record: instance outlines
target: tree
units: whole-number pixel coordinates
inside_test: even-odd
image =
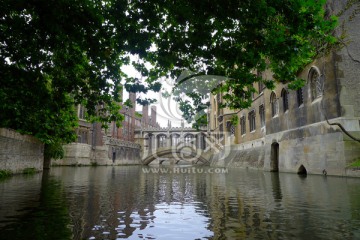
[[[336,20],[325,15],[324,6],[325,0],[230,0],[226,2],[215,0],[192,1],[188,0],[146,0],[142,1],[114,0],[74,0],[2,0],[0,7],[0,100],[0,127],[7,127],[34,135],[47,144],[63,143],[73,141],[77,118],[74,113],[74,105],[82,103],[86,108],[90,120],[103,122],[114,121],[120,122],[123,118],[119,113],[119,98],[120,82],[124,79],[126,89],[133,92],[159,91],[161,86],[157,79],[164,76],[177,77],[184,70],[191,70],[197,74],[220,76],[226,77],[216,88],[214,92],[224,92],[225,105],[231,108],[242,108],[248,103],[241,98],[253,90],[252,83],[263,80],[253,72],[271,69],[276,80],[299,83],[295,73],[335,40],[330,36]],[[182,109],[189,109],[189,121],[208,104],[201,96],[202,92],[191,88],[192,98],[196,100],[197,107],[190,107],[190,103],[182,102]],[[138,79],[128,77],[121,70],[121,65],[132,64],[144,77],[144,83]],[[129,54],[138,56],[140,60],[136,62],[130,62]],[[147,62],[153,65],[152,70],[146,67]],[[271,88],[274,82],[265,82]],[[147,103],[150,99],[145,99],[140,103]]]
[[[104,1],[82,0],[78,1],[64,0],[3,0],[0,6],[0,100],[0,127],[12,128],[24,133],[32,134],[48,145],[53,145],[70,142],[75,139],[74,129],[77,124],[77,118],[74,112],[74,105],[83,104],[86,108],[89,119],[105,123],[109,121],[121,122],[124,118],[119,113],[119,101],[120,81],[128,76],[121,72],[121,66],[129,63],[129,53],[142,55],[150,45],[149,33],[140,31],[140,26],[135,12],[129,12],[128,1]]]
[[[336,40],[332,33],[336,24],[336,17],[328,15],[326,0],[230,0],[225,2],[220,0],[200,1],[177,0],[154,3],[154,9],[158,9],[157,15],[163,16],[163,22],[154,40],[157,50],[152,55],[158,71],[169,71],[172,77],[179,77],[178,89],[174,90],[175,95],[179,96],[179,92],[188,96],[192,101],[182,97],[177,97],[186,118],[190,121],[196,120],[203,121],[197,114],[207,105],[207,100],[199,101],[204,93],[190,86],[195,85],[200,86],[217,84],[212,90],[213,93],[223,93],[223,102],[221,107],[228,107],[232,109],[240,109],[250,107],[252,92],[256,91],[253,87],[254,82],[262,81],[271,90],[277,82],[289,82],[289,87],[295,89],[304,85],[304,80],[297,78],[297,72],[319,55],[324,53],[334,45]],[[259,73],[269,69],[273,74],[274,81],[263,79]],[[191,71],[193,75],[182,76],[182,71]],[[195,82],[183,87],[186,80]]]

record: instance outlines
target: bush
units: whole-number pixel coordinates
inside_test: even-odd
[[[35,168],[27,168],[23,169],[22,173],[25,174],[31,175],[36,173],[37,172]]]
[[[9,170],[0,170],[0,179],[2,179],[12,176],[12,172]]]

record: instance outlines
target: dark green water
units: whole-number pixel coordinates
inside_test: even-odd
[[[209,168],[198,171],[168,168],[176,173],[156,173],[151,169],[138,166],[120,167],[56,167],[47,173],[30,176],[17,176],[0,181],[0,239],[120,239],[124,238],[133,239],[316,239],[360,239],[360,179],[316,176],[300,177],[294,174],[276,174],[267,172],[236,169],[228,169],[228,173],[208,173]]]

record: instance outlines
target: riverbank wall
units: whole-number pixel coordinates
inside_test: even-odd
[[[63,146],[65,153],[64,159],[52,160],[52,166],[85,166],[108,165],[137,165],[141,164],[140,153],[140,145],[131,142],[123,141],[118,139],[106,138],[104,142],[106,144],[99,146],[93,146],[89,144],[79,143],[74,143],[68,144]]]
[[[32,136],[28,135],[23,135],[15,131],[10,129],[0,128],[0,170],[10,171],[12,173],[22,173],[27,169],[31,169],[37,171],[43,171],[44,150],[44,146],[39,140]]]
[[[321,122],[303,127],[268,135],[259,139],[241,144],[236,144],[225,146],[222,152],[214,155],[211,161],[211,166],[249,168],[270,171],[313,174],[321,174],[337,176],[360,177],[360,167],[352,167],[352,163],[360,160],[360,143],[352,139],[343,132],[336,126],[331,126],[325,122]],[[360,132],[351,132],[352,136],[360,137]],[[337,122],[348,123],[350,121],[343,121],[337,118]]]

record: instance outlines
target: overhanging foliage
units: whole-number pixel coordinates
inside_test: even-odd
[[[222,76],[226,78],[213,92],[223,92],[227,108],[242,108],[250,103],[243,97],[254,91],[251,83],[264,80],[254,73],[270,69],[274,74],[274,80],[292,82],[294,86],[299,84],[296,74],[300,69],[328,47],[334,40],[331,33],[336,21],[325,14],[324,8],[325,0],[231,0],[227,1],[151,0],[136,1],[120,0],[99,1],[95,0],[18,0],[2,0],[0,7],[0,100],[0,127],[6,127],[34,135],[47,144],[73,141],[77,119],[74,110],[75,104],[83,104],[88,112],[89,119],[102,122],[114,121],[121,122],[123,118],[119,113],[119,100],[120,82],[124,79],[126,88],[131,91],[147,93],[150,89],[159,91],[161,87],[157,80],[162,76],[177,77],[184,70],[190,70],[197,74]],[[190,121],[208,105],[201,91],[189,89],[184,92],[196,101],[194,106],[180,98],[182,109]],[[121,66],[131,64],[144,76],[144,82],[128,77],[121,70]],[[129,54],[137,55],[142,61],[130,62]],[[150,71],[145,66],[146,61],[154,66]],[[264,82],[270,89],[274,82]],[[139,103],[146,103],[152,100],[146,99]],[[205,118],[199,117],[203,124]]]

